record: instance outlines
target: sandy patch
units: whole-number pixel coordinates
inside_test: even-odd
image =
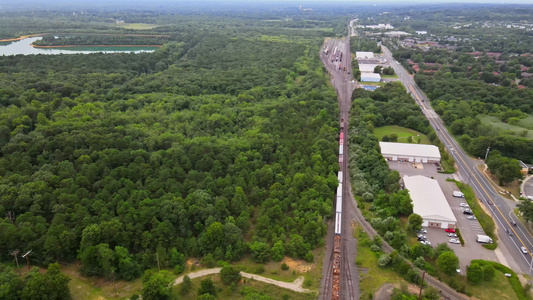
[[[282,262],[288,265],[290,269],[295,270],[300,273],[304,273],[310,271],[313,265],[305,262],[301,260],[294,260],[286,256]]]

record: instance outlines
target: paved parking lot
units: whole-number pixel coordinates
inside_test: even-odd
[[[476,259],[481,259],[493,261],[498,261],[494,251],[486,249],[480,244],[476,242],[477,234],[485,234],[477,220],[467,220],[468,215],[463,214],[463,209],[459,204],[467,202],[462,198],[453,197],[453,191],[460,191],[455,183],[447,181],[445,179],[455,179],[453,174],[446,174],[438,173],[435,165],[431,164],[416,164],[405,162],[400,162],[388,161],[389,167],[393,170],[397,170],[403,178],[404,174],[410,176],[419,175],[426,176],[437,180],[452,210],[457,221],[456,225],[460,230],[465,242],[464,246],[449,243],[450,238],[444,230],[439,228],[424,228],[428,231],[427,237],[433,247],[440,243],[446,243],[453,249],[460,260],[461,273],[466,274],[466,266],[469,265],[471,260]]]

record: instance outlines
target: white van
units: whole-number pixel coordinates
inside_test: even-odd
[[[457,197],[464,198],[464,193],[463,193],[459,191],[454,191],[453,194],[454,197]]]

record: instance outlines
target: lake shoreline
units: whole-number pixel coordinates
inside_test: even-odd
[[[68,45],[48,46],[43,46],[31,44],[29,45],[35,48],[64,48],[83,47],[156,47],[158,48],[163,46],[161,45]]]
[[[27,38],[36,37],[47,35],[91,35],[112,36],[114,35],[119,36],[126,36],[147,37],[170,37],[170,35],[164,35],[142,34],[138,34],[118,33],[42,33],[38,34],[24,35],[17,38],[0,39],[0,42],[4,42],[17,41]]]

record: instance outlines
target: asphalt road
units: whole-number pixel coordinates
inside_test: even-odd
[[[531,274],[532,253],[524,254],[520,251],[520,247],[525,247],[529,251],[533,251],[533,238],[517,219],[514,215],[512,211],[516,206],[517,202],[506,199],[499,194],[478,168],[478,165],[483,163],[481,160],[472,158],[467,155],[447,130],[440,118],[431,107],[428,99],[422,91],[416,84],[414,80],[400,64],[394,60],[390,51],[384,46],[382,46],[384,54],[391,64],[401,81],[420,107],[441,140],[446,146],[448,152],[452,155],[456,162],[458,169],[458,175],[462,181],[472,186],[476,195],[491,213],[493,218],[497,224],[499,240],[498,251],[502,251],[499,256],[500,262],[507,265],[516,271],[521,271],[528,274]],[[512,220],[517,223],[516,227],[511,225]],[[509,235],[506,230],[512,231],[513,236]]]
[[[351,104],[351,96],[355,83],[352,83],[351,66],[351,57],[349,39],[331,39],[326,41],[325,46],[329,49],[328,54],[324,54],[324,49],[321,50],[321,58],[330,75],[331,81],[337,92],[340,111],[339,124],[341,119],[345,119],[344,136],[344,163],[340,166],[343,173],[343,182],[347,182],[349,178],[347,163],[349,157],[347,144],[348,138],[349,111]],[[350,226],[353,219],[353,212],[346,208],[350,207],[348,198],[349,194],[349,185],[344,183],[343,190],[342,240],[341,265],[341,299],[359,299],[359,272],[355,265],[356,241],[353,237],[352,231]],[[329,299],[331,291],[326,289],[320,297],[322,299]],[[333,238],[327,237],[328,245],[327,249],[333,249],[333,246],[328,244],[333,242]],[[343,54],[342,61],[338,61],[336,57],[341,51]],[[332,272],[327,268],[323,268],[324,272]],[[323,274],[323,278],[327,278],[327,274]],[[334,53],[336,48],[338,53]]]

